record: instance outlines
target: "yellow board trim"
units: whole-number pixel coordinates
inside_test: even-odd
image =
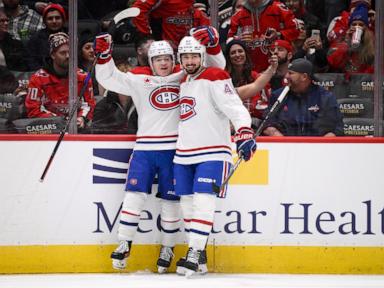
[[[269,150],[257,150],[253,158],[247,162],[243,162],[238,168],[231,178],[229,183],[233,185],[269,185]],[[239,158],[234,157],[234,163]]]
[[[221,273],[292,273],[335,274],[384,274],[384,247],[307,247],[285,246],[208,246],[207,250],[209,271]],[[29,273],[96,273],[117,272],[111,268],[109,255],[117,245],[52,245],[46,246],[38,245],[36,246],[0,246],[0,274]],[[124,272],[130,272],[143,270],[156,271],[156,262],[159,251],[159,245],[134,245],[128,261],[128,269]],[[186,250],[186,246],[178,246],[175,250],[175,260],[184,255]],[[175,261],[173,261],[170,271],[175,272]]]

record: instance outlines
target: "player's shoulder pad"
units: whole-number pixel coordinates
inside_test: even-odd
[[[199,79],[203,79],[211,81],[227,80],[231,78],[228,72],[220,68],[216,67],[207,67],[205,71],[197,78]]]

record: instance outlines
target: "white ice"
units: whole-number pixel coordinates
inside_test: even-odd
[[[138,272],[136,273],[112,274],[45,274],[23,275],[0,275],[0,288],[7,288],[94,288],[228,288],[246,288],[250,287],[265,288],[355,288],[384,288],[384,275],[291,275],[263,274],[216,274],[214,273],[190,279],[172,274],[160,275],[148,272]]]

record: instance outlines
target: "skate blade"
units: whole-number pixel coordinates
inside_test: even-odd
[[[177,266],[176,270],[176,274],[180,276],[185,276],[186,269],[184,268],[186,267]]]
[[[208,273],[208,269],[206,264],[199,264],[198,268],[198,272],[197,273],[201,275],[204,275]]]
[[[169,268],[165,267],[158,266],[158,273],[161,274],[167,273],[168,269]]]
[[[126,268],[126,260],[124,259],[125,260],[112,259],[112,265],[114,269],[118,270],[122,270]]]

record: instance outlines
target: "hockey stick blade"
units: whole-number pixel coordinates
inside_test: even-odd
[[[237,169],[240,164],[244,159],[243,157],[239,157],[239,158],[234,165],[228,174],[226,179],[224,180],[220,186],[219,186],[214,183],[212,183],[212,189],[214,193],[219,194],[221,190],[225,188],[225,187],[228,183],[230,179],[234,173]]]
[[[122,20],[128,18],[137,17],[140,13],[140,9],[136,7],[132,7],[124,10],[115,15],[113,19],[114,23],[116,24]]]

